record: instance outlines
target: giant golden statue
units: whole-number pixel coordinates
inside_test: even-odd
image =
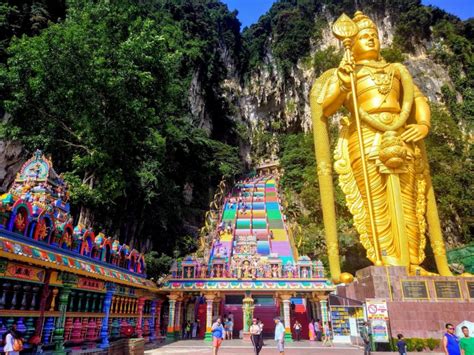
[[[358,10],[353,19],[343,14],[333,26],[333,32],[342,42],[346,50],[339,67],[327,71],[318,78],[312,88],[310,96],[319,180],[328,253],[332,278],[336,282],[350,281],[351,275],[345,273],[341,274],[339,258],[327,118],[344,106],[350,113],[350,117],[343,117],[338,142],[334,154],[334,168],[339,175],[339,184],[345,195],[347,205],[351,213],[362,244],[367,251],[367,256],[375,265],[406,266],[409,274],[428,274],[420,265],[425,257],[426,236],[428,231],[438,270],[441,275],[451,275],[448,265],[423,140],[430,130],[430,111],[427,100],[416,86],[406,67],[399,63],[387,63],[380,56],[380,45],[377,28],[371,19]]]

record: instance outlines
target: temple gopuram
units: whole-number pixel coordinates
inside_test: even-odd
[[[161,289],[168,293],[168,305],[167,338],[177,338],[183,333],[182,324],[197,322],[202,325],[200,335],[210,340],[212,321],[219,316],[232,315],[234,325],[233,336],[247,338],[252,317],[259,318],[265,324],[264,335],[273,335],[273,317],[280,316],[286,329],[285,338],[291,342],[291,326],[297,319],[303,326],[303,333],[307,332],[309,320],[320,318],[323,323],[329,321],[328,308],[328,295],[336,288],[325,275],[323,264],[304,255],[298,255],[282,209],[282,201],[277,187],[278,171],[277,163],[261,165],[257,171],[259,176],[240,181],[228,191],[220,190],[221,200],[210,203],[215,207],[215,223],[210,223],[200,251],[173,264],[170,277]]]
[[[143,254],[101,232],[95,234],[90,227],[79,225],[74,226],[70,211],[68,185],[55,171],[50,160],[38,151],[22,167],[9,191],[0,197],[0,338],[14,323],[17,330],[24,335],[25,351],[39,351],[38,344],[45,350],[53,350],[55,354],[65,353],[67,348],[109,348],[111,341],[134,337],[152,340],[157,337],[160,324],[158,289],[155,283],[146,278],[146,267]]]

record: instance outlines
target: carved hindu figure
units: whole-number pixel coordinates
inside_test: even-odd
[[[450,274],[446,260],[423,141],[430,128],[430,109],[426,98],[414,83],[412,77],[405,66],[399,63],[387,63],[380,55],[380,45],[377,28],[373,21],[358,10],[352,20],[344,15],[334,24],[333,31],[346,47],[346,53],[338,68],[328,70],[316,81],[311,91],[311,100],[317,160],[329,259],[333,279],[340,282],[339,257],[335,221],[328,134],[327,129],[327,118],[344,106],[350,113],[349,117],[342,118],[338,142],[334,155],[334,168],[339,175],[339,184],[345,195],[347,205],[354,218],[354,223],[369,259],[376,265],[406,266],[411,273],[426,273],[420,266],[425,258],[427,219],[430,225],[430,234],[439,272],[445,275]],[[427,201],[434,208],[427,217]],[[355,33],[344,38],[344,33],[350,32],[352,25]]]

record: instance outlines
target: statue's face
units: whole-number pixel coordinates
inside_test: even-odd
[[[358,33],[352,48],[353,55],[356,61],[360,60],[369,59],[378,59],[380,48],[380,43],[377,31],[373,29],[364,29]]]

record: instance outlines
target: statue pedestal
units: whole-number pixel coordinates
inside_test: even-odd
[[[365,302],[369,298],[385,299],[387,303],[392,338],[399,333],[403,333],[406,338],[433,338],[438,339],[444,330],[446,322],[450,322],[456,325],[462,321],[474,319],[474,277],[413,276],[409,276],[404,267],[381,267],[371,266],[357,271],[355,280],[350,284],[338,286],[337,295]]]

